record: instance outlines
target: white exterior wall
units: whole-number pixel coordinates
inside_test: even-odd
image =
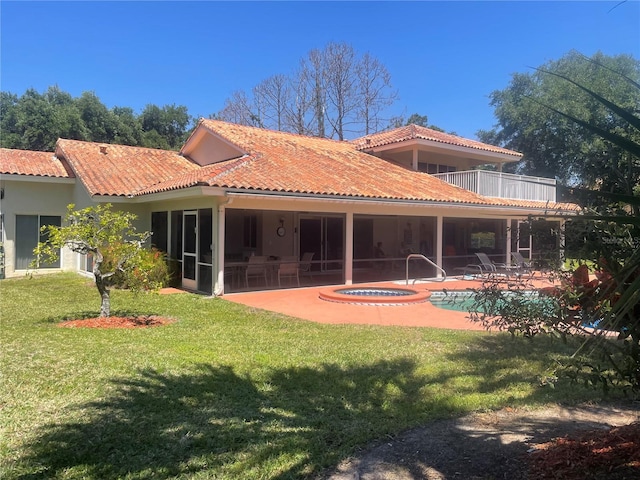
[[[11,180],[3,179],[2,184],[4,191],[4,197],[1,202],[1,209],[4,219],[5,277],[24,276],[28,270],[15,270],[15,255],[16,215],[45,215],[65,217],[68,203],[72,203],[74,187],[72,181],[49,179],[41,179],[34,177],[27,180]],[[39,272],[53,272],[63,270],[75,270],[75,254],[64,248],[61,255],[61,269],[43,269]]]

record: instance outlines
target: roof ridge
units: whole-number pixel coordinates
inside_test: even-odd
[[[56,144],[59,142],[75,142],[90,145],[102,146],[101,145],[117,147],[132,148],[143,150],[158,151],[162,152],[171,153],[187,158],[181,155],[179,151],[150,147],[135,145],[130,145],[115,143],[103,142],[99,142],[83,140],[60,138],[57,139]]]
[[[229,125],[235,128],[249,129],[264,133],[278,135],[295,137],[296,138],[326,141],[342,144],[352,142],[348,140],[341,140],[328,137],[321,137],[273,129],[253,126],[213,119],[208,119],[202,118],[201,120],[205,122],[211,122],[223,125]],[[218,133],[214,131],[213,133]]]

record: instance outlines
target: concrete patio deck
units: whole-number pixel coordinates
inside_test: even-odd
[[[460,330],[484,330],[483,326],[469,321],[467,313],[437,308],[429,302],[400,305],[365,305],[336,303],[319,298],[319,291],[340,288],[345,286],[334,285],[329,286],[274,290],[227,294],[223,298],[230,301],[252,307],[271,311],[319,323],[332,324],[349,324],[421,327],[429,327]],[[466,280],[459,278],[451,278],[444,282],[436,281],[420,283],[407,287],[419,291],[465,290],[482,286],[479,280]],[[379,282],[349,286],[353,287],[367,287],[400,288],[405,287],[404,282]],[[536,288],[550,285],[542,279],[534,281]]]

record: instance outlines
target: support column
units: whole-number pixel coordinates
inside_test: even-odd
[[[414,171],[418,171],[418,151],[417,147],[414,147],[412,153],[412,168]]]
[[[510,217],[506,219],[507,224],[506,235],[506,261],[505,263],[509,266],[511,266],[512,238],[512,231],[511,227],[512,223],[512,219]]]
[[[436,218],[436,244],[435,248],[436,260],[436,264],[441,268],[443,268],[443,216],[439,215]],[[441,278],[442,274],[438,269],[437,274],[437,278]]]
[[[563,219],[559,219],[559,253],[560,267],[563,268],[565,261],[565,253],[566,231],[566,221]]]
[[[214,296],[220,296],[224,294],[224,274],[225,244],[225,222],[226,218],[225,211],[225,204],[218,205],[217,214],[217,239],[213,254],[216,260],[214,266],[217,271],[216,280],[214,286]]]
[[[353,212],[346,212],[345,245],[345,257],[344,262],[345,278],[344,280],[346,285],[352,285],[353,281],[353,245],[354,241],[353,236]]]

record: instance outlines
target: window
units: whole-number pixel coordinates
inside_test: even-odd
[[[243,243],[245,248],[250,248],[254,249],[257,248],[257,215],[244,215],[244,241]]]
[[[152,233],[151,242],[152,246],[164,252],[168,252],[168,212],[164,211],[165,212],[152,212],[151,217],[151,225]]]
[[[454,172],[458,170],[455,166],[439,164],[427,163],[418,163],[418,171],[431,174]]]
[[[494,249],[496,245],[496,236],[495,232],[485,231],[487,232],[481,232],[471,233],[471,248],[476,249]]]
[[[29,269],[30,265],[35,259],[33,252],[39,242],[46,242],[48,238],[47,234],[41,232],[41,228],[48,225],[61,226],[61,216],[20,215],[16,215],[16,229],[15,270]],[[37,268],[60,268],[60,257],[55,262],[47,263],[40,263]]]

